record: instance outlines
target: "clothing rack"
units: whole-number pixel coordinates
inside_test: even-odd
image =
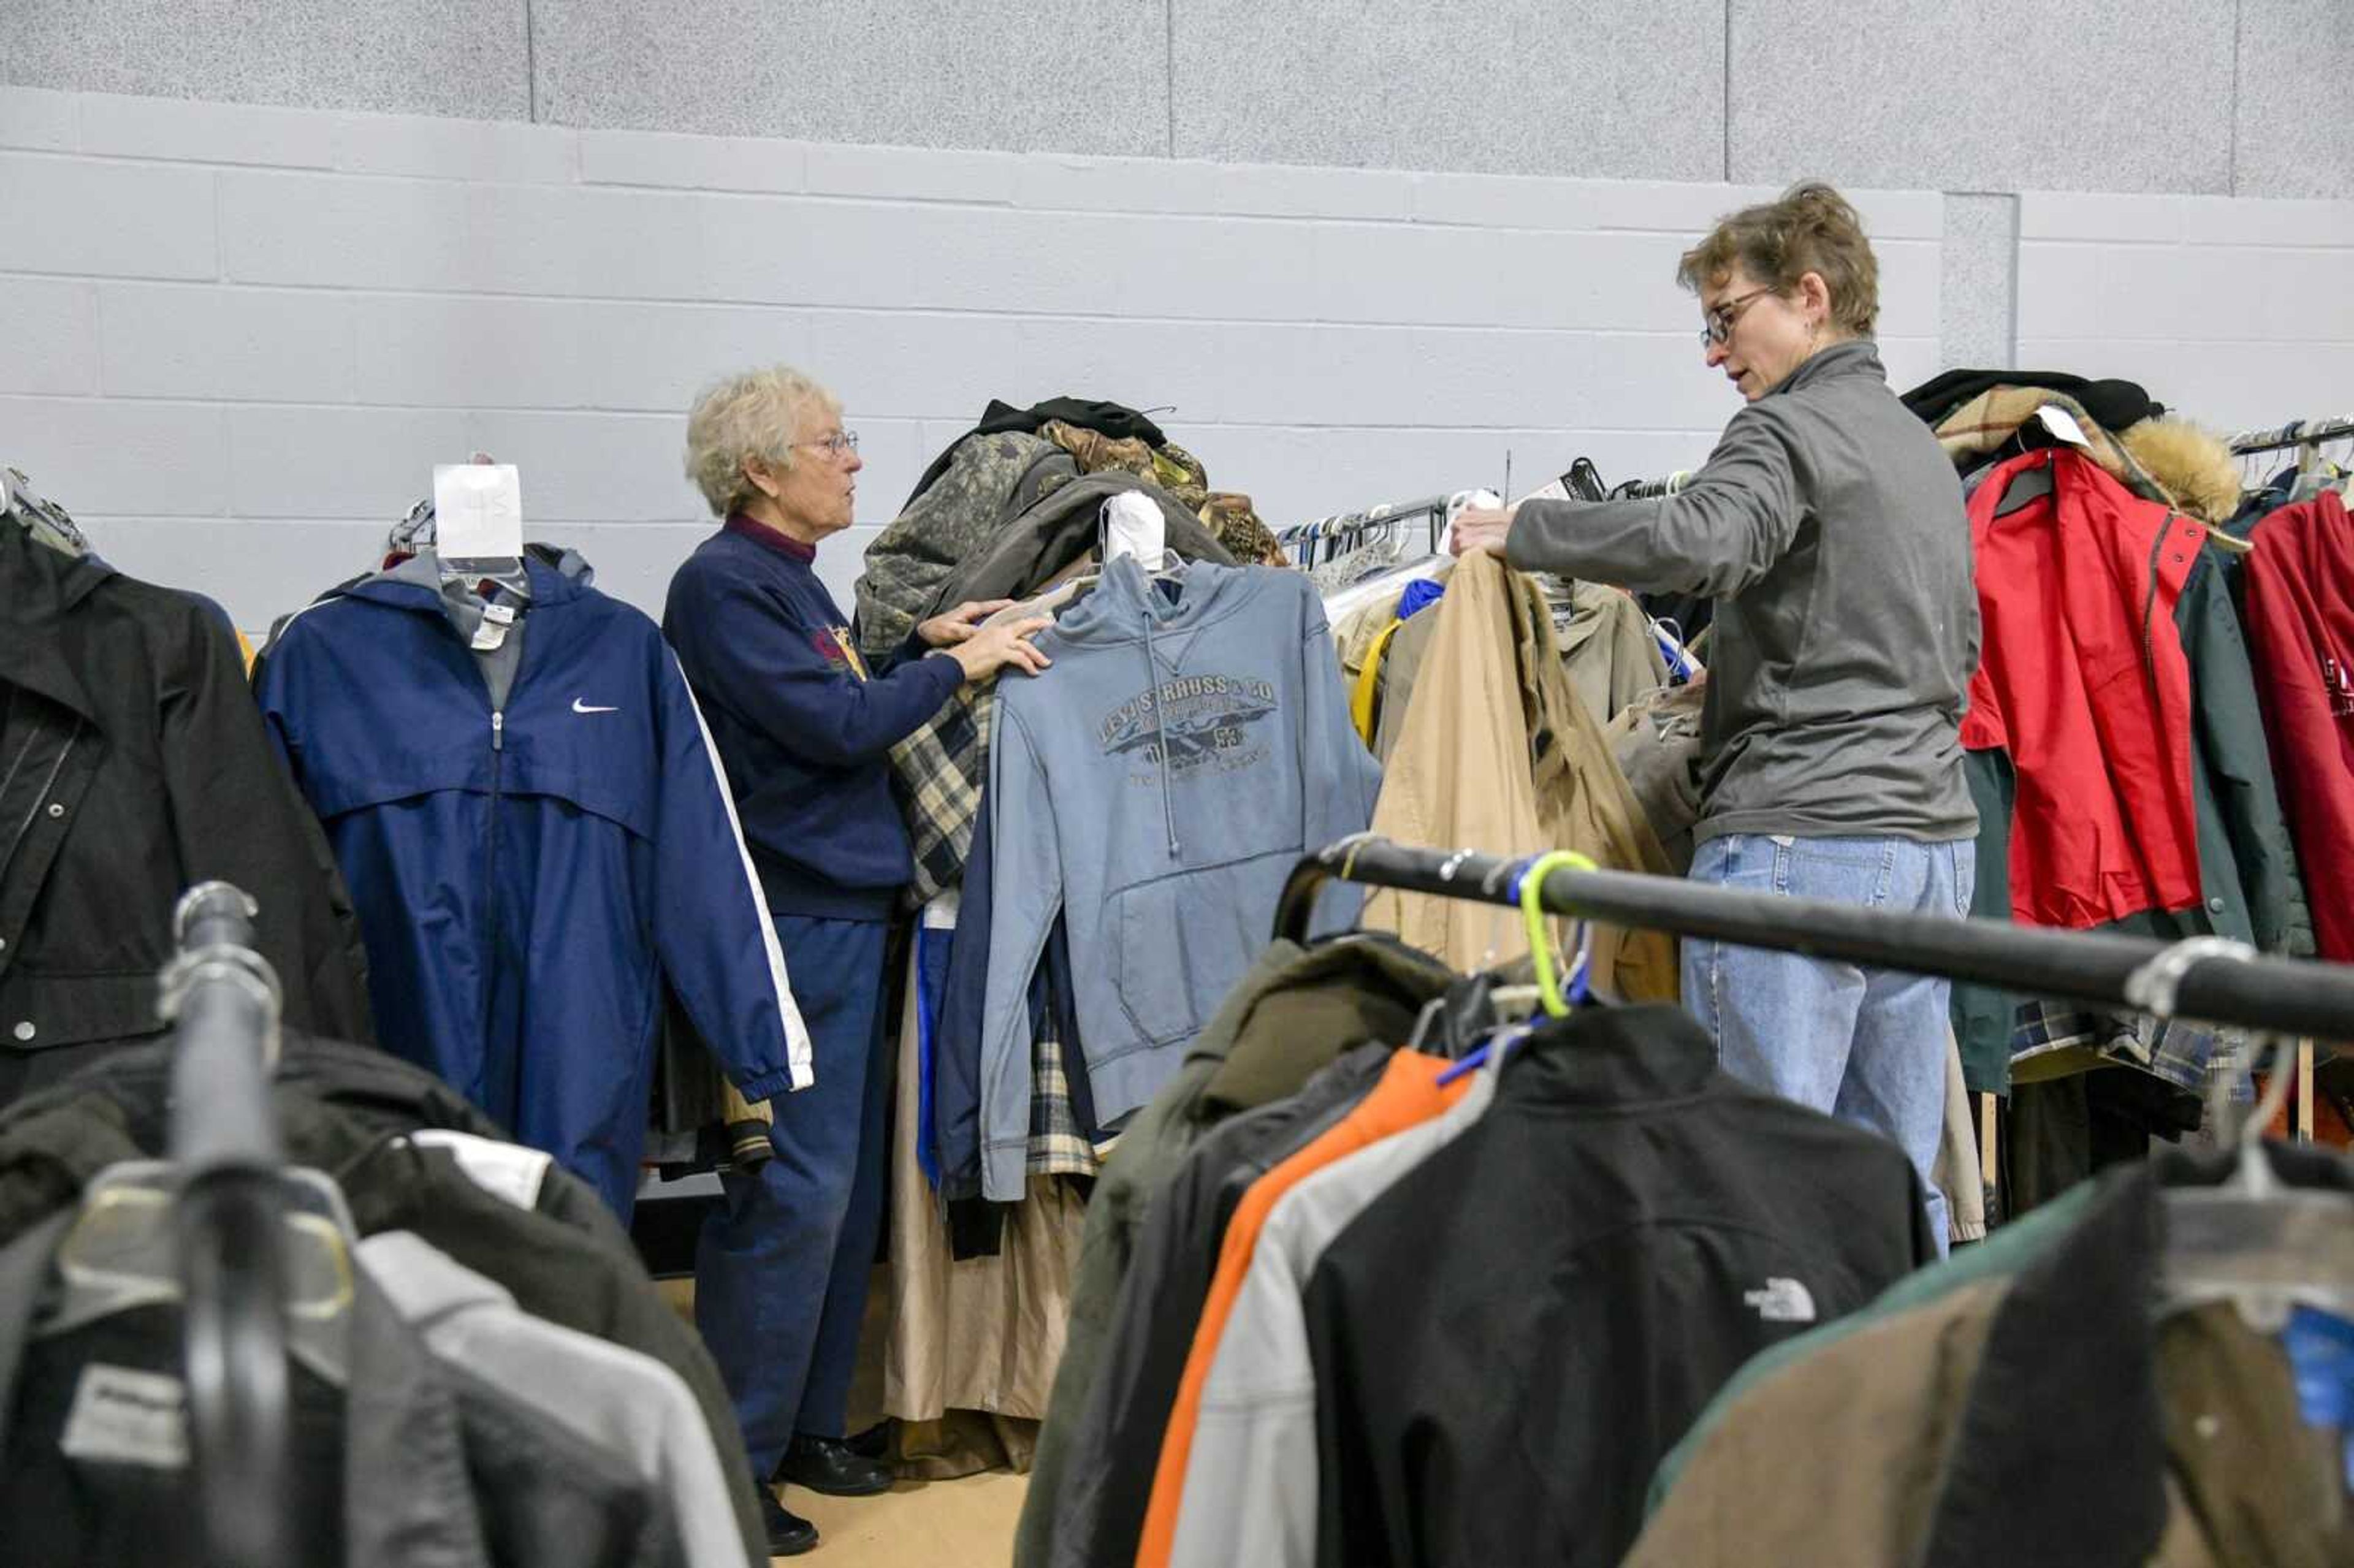
[[[2273,429],[2243,432],[2231,438],[2228,444],[2235,456],[2322,443],[2335,440],[2354,439],[2354,414],[2339,418],[2296,421]]]
[[[2169,944],[2144,938],[1878,911],[1846,904],[1737,891],[1667,876],[1564,868],[1548,873],[1540,890],[1543,908],[1559,915],[1989,985],[2055,1000],[2273,1033],[2354,1038],[2354,966],[2273,959],[2210,937]],[[1514,906],[1520,862],[1476,853],[1415,847],[1368,835],[1333,844],[1297,863],[1278,898],[1274,934],[1304,942],[1319,889],[1333,880],[1503,906]]]
[[[211,881],[188,890],[175,911],[180,952],[162,976],[160,1012],[177,1026],[171,1074],[170,1157],[180,1181],[174,1210],[184,1304],[183,1334],[189,1444],[202,1531],[211,1568],[281,1568],[298,1560],[301,1543],[291,1539],[291,1382],[287,1354],[280,1146],[268,1084],[279,1046],[280,988],[269,965],[254,949],[254,900],[229,884]]]
[[[1331,515],[1275,530],[1276,542],[1303,566],[1314,566],[1318,546],[1325,546],[1322,557],[1329,560],[1357,543],[1391,535],[1393,532],[1421,519],[1427,528],[1426,551],[1436,554],[1442,542],[1452,494],[1440,494],[1403,503],[1385,503],[1357,512]],[[1302,560],[1297,552],[1304,547],[1310,557]]]

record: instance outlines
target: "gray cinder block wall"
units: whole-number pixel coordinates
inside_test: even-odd
[[[862,541],[989,396],[1101,395],[1173,408],[1164,422],[1274,522],[1467,484],[1529,483],[1584,453],[1614,477],[1696,464],[1734,405],[1699,363],[1695,311],[1671,282],[1674,254],[1718,212],[1811,174],[1856,191],[1885,262],[1883,346],[1900,385],[1952,364],[2026,364],[2140,376],[2191,414],[2225,429],[2354,407],[2354,34],[2343,0],[2118,0],[2071,7],[1680,0],[1639,6],[1474,0],[1443,7],[1342,0],[1044,0],[983,7],[905,0],[328,0],[267,7],[214,0],[15,0],[0,46],[0,455],[29,470],[131,570],[215,593],[252,628],[358,567],[440,461],[481,447],[522,464],[532,533],[581,544],[610,588],[655,609],[666,574],[705,526],[677,467],[684,408],[699,383],[731,366],[791,357],[835,384],[867,446],[858,531],[828,547],[824,567],[845,594]]]

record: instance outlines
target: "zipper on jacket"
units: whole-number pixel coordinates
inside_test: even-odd
[[[501,922],[502,916],[497,864],[502,793],[504,714],[503,708],[493,708],[491,734],[493,756],[482,870],[485,907],[484,931],[487,949],[481,959],[484,979],[480,1013],[481,1039],[486,1054],[493,1036],[492,1026],[502,941]],[[502,1086],[485,1083],[484,1089],[494,1095],[502,1092]]]

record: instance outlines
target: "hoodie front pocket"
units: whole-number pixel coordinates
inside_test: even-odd
[[[1114,984],[1128,1020],[1143,1041],[1158,1046],[1191,1040],[1245,972],[1264,940],[1272,910],[1273,888],[1262,888],[1272,864],[1277,885],[1284,868],[1281,858],[1258,857],[1136,885],[1114,894],[1112,924],[1116,943]]]

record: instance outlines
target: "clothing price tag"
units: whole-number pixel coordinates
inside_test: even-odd
[[[2065,411],[2055,406],[2046,405],[2038,409],[2038,417],[2048,430],[2057,439],[2080,448],[2090,449],[2091,442],[2081,426]]]
[[[434,467],[437,551],[445,560],[521,556],[523,546],[523,521],[518,469],[513,464],[451,464]]]
[[[479,652],[495,651],[502,647],[507,631],[507,623],[490,619],[486,616],[477,626],[470,643],[472,650]]]
[[[188,1466],[185,1384],[168,1375],[93,1362],[82,1368],[59,1445],[60,1451],[71,1458],[157,1469],[183,1469]]]

